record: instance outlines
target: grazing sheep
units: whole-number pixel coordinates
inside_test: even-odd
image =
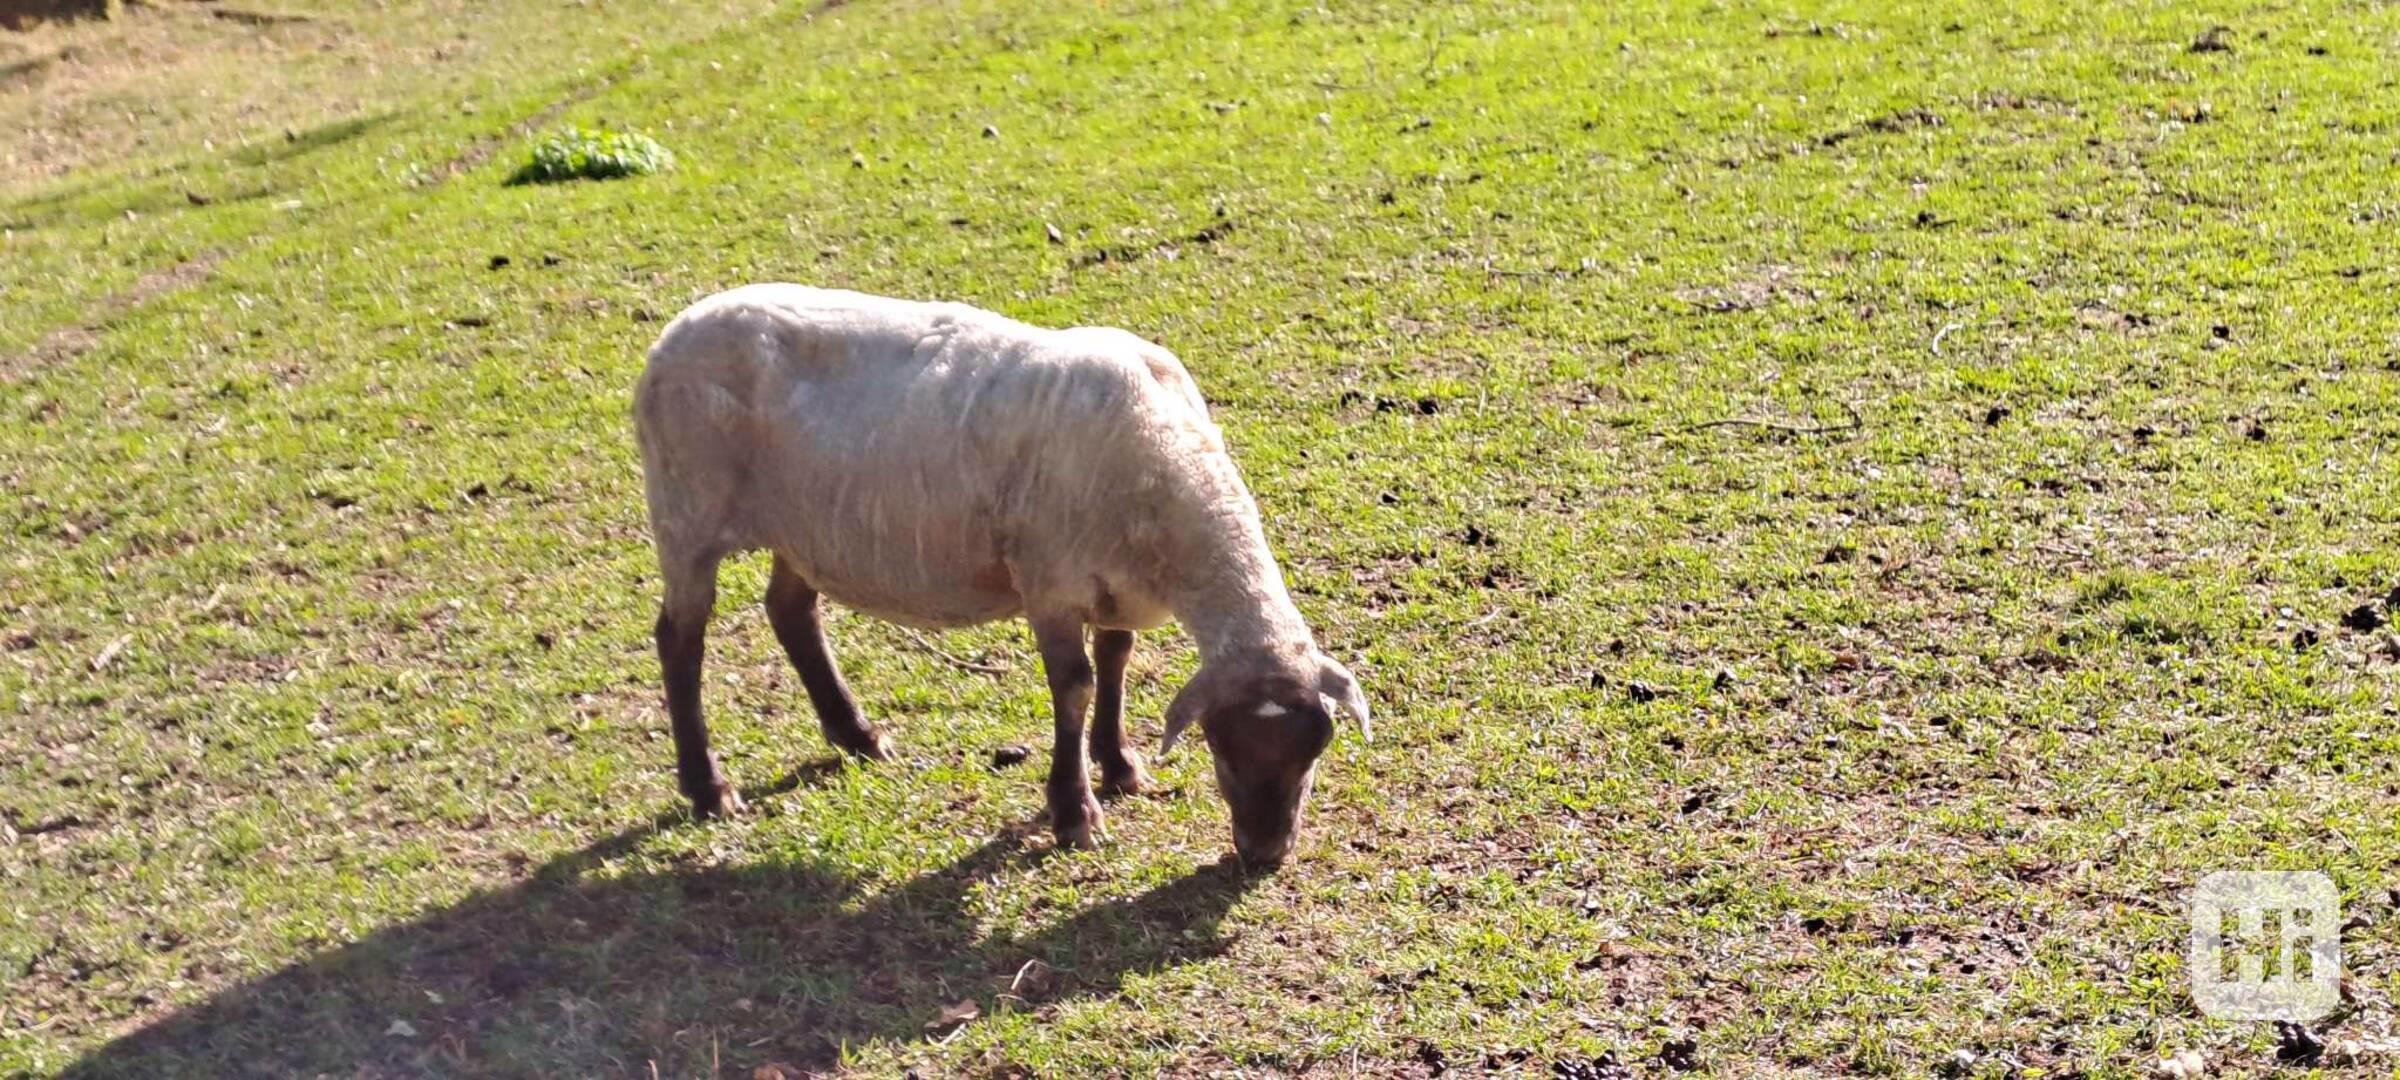
[[[656,631],[683,792],[702,818],[740,808],[709,750],[700,702],[702,656],[720,560],[733,553],[764,548],[774,553],[767,612],[831,743],[862,758],[888,758],[889,741],[863,718],[829,651],[819,617],[819,594],[893,622],[937,629],[1024,615],[1048,674],[1056,725],[1047,801],[1059,844],[1087,848],[1102,821],[1083,762],[1085,713],[1096,705],[1090,742],[1105,794],[1137,793],[1147,782],[1140,757],[1122,739],[1123,677],[1136,633],[1176,618],[1197,643],[1202,665],[1169,706],[1162,753],[1197,722],[1212,750],[1219,786],[1232,811],[1236,849],[1247,861],[1275,865],[1289,852],[1318,758],[1333,738],[1332,711],[1347,710],[1367,732],[1368,704],[1348,670],[1321,652],[1288,595],[1251,499],[1193,382],[1169,351],[1115,328],[1042,329],[962,304],[920,303],[784,284],[760,284],[716,294],[681,313],[651,349],[634,408],[665,595]]]

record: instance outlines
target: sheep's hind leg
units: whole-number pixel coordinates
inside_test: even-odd
[[[665,560],[666,595],[654,630],[676,751],[679,785],[698,819],[724,817],[743,809],[739,794],[723,779],[719,764],[709,748],[709,739],[702,711],[702,672],[707,628],[713,612],[717,559]]]
[[[801,680],[828,742],[839,749],[870,760],[887,760],[891,757],[890,741],[864,720],[856,701],[839,672],[823,630],[818,594],[779,556],[775,557],[765,602],[772,628]]]
[[[1097,682],[1089,752],[1101,769],[1100,794],[1111,797],[1140,794],[1150,782],[1140,755],[1128,745],[1123,732],[1125,672],[1136,640],[1133,631],[1105,628],[1094,631],[1092,650]]]
[[[1084,626],[1079,615],[1028,616],[1053,697],[1055,746],[1046,791],[1055,836],[1061,848],[1091,848],[1102,831],[1102,812],[1092,793],[1084,758],[1085,716],[1093,701],[1094,671],[1085,651]]]

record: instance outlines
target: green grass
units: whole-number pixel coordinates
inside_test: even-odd
[[[2274,1072],[2269,1029],[2203,1020],[2184,991],[2185,892],[2216,868],[2321,869],[2368,922],[2345,933],[2354,994],[2327,1037],[2386,1037],[2400,985],[2400,643],[2340,620],[2400,585],[2400,321],[2393,312],[2400,8],[2361,5],[1979,4],[852,4],[534,6],[491,26],[334,4],[349,30],[281,30],[240,59],[299,90],[231,113],[176,96],[139,143],[96,143],[0,193],[0,821],[0,1074],[745,1076],[766,1063],[897,1075],[1416,1074],[1616,1061],[1648,1074],[1688,1060],[1731,1075],[2136,1076],[2163,1051],[2200,1048],[2223,1076]],[[759,611],[764,564],[738,563],[725,581],[707,685],[715,733],[755,812],[725,826],[682,823],[647,635],[656,595],[626,405],[643,347],[683,303],[765,278],[970,301],[1043,323],[1121,325],[1175,348],[1214,403],[1318,638],[1369,684],[1379,741],[1337,741],[1294,864],[1260,881],[1215,866],[1229,836],[1200,750],[1157,764],[1173,792],[1112,807],[1102,851],[1051,857],[1040,827],[1040,763],[993,769],[993,748],[1043,742],[1047,699],[1021,626],[946,634],[940,648],[1012,667],[974,676],[872,620],[834,616],[837,651],[903,760],[867,769],[832,763]],[[505,185],[541,133],[565,124],[649,132],[676,151],[674,171],[602,184]],[[1132,705],[1145,739],[1192,656],[1175,633],[1142,639]],[[410,65],[457,32],[471,70],[435,77]],[[390,41],[370,75],[323,59]],[[926,1024],[961,999],[982,1016],[947,1034]],[[2188,48],[2221,23],[2230,52]]]

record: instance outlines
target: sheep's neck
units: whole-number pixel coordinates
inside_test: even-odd
[[[1260,531],[1254,506],[1239,506],[1232,512],[1218,513],[1201,534],[1209,540],[1204,549],[1187,552],[1175,562],[1184,572],[1169,601],[1177,618],[1195,642],[1203,663],[1231,654],[1264,648],[1281,651],[1313,644],[1311,634],[1288,593],[1280,571]]]

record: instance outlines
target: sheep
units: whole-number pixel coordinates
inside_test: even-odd
[[[830,744],[862,759],[889,759],[890,740],[864,717],[834,662],[820,619],[820,596],[902,626],[943,629],[1023,616],[1048,677],[1055,736],[1045,795],[1058,845],[1088,849],[1103,823],[1084,762],[1086,713],[1102,795],[1137,794],[1152,782],[1123,733],[1124,675],[1137,633],[1177,619],[1196,643],[1201,665],[1166,710],[1162,756],[1196,723],[1206,738],[1241,860],[1272,868],[1288,855],[1336,712],[1347,712],[1371,738],[1368,701],[1350,671],[1321,651],[1288,594],[1256,509],[1194,382],[1170,351],[1119,328],[1042,329],[964,304],[918,302],[788,284],[753,284],[702,299],[670,322],[650,351],[633,403],[650,521],[665,588],[655,631],[682,792],[700,819],[739,811],[741,802],[710,751],[701,709],[701,665],[720,561],[759,548],[773,553],[765,608]]]

